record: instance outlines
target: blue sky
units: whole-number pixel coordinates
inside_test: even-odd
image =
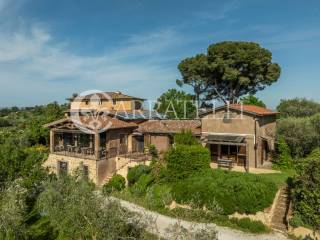
[[[9,106],[31,106],[37,104],[44,104],[55,100],[62,102],[74,92],[80,92],[93,89],[109,91],[120,90],[125,93],[150,99],[155,99],[169,88],[176,87],[175,80],[180,77],[176,66],[182,59],[205,51],[209,44],[226,40],[239,41],[255,41],[272,51],[274,61],[281,65],[282,73],[278,82],[257,94],[270,108],[274,108],[281,99],[301,96],[320,101],[320,59],[320,2],[311,0],[307,1],[275,1],[248,0],[206,1],[127,0],[93,0],[89,1],[79,0],[0,0],[0,107]]]

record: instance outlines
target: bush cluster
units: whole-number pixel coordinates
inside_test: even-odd
[[[124,189],[126,184],[125,179],[124,177],[118,174],[114,174],[111,179],[103,186],[103,192],[106,194],[110,193],[114,191],[120,191]]]
[[[139,179],[143,174],[147,174],[150,173],[151,169],[152,168],[146,165],[138,165],[134,167],[129,169],[127,176],[127,179],[130,186],[134,185]]]
[[[195,172],[210,168],[210,154],[208,149],[200,145],[178,145],[168,151],[165,157],[167,170],[167,174],[168,180],[174,181],[178,179],[183,179],[187,177]]]
[[[195,145],[199,144],[199,143],[195,137],[194,137],[192,132],[190,131],[192,130],[184,130],[184,128],[181,132],[174,135],[174,143],[177,145]]]
[[[285,140],[284,137],[280,137],[278,141],[278,152],[277,157],[274,161],[274,167],[278,169],[289,169],[293,167],[293,160],[290,151],[289,146],[287,145]]]
[[[304,224],[312,226],[319,231],[320,227],[320,206],[319,202],[320,196],[320,149],[315,149],[308,157],[298,162],[300,163],[296,165],[297,176],[293,179],[292,188],[293,207],[296,216],[300,218]],[[300,222],[296,220],[295,222]]]
[[[200,206],[205,206],[210,209],[211,206],[215,207],[215,203],[216,201],[223,210],[224,214],[231,214],[235,212],[251,214],[269,207],[272,203],[278,187],[273,182],[258,175],[229,172],[221,170],[212,170],[210,169],[199,173],[173,184],[172,194],[174,198],[177,202],[190,204],[192,203],[196,203]]]
[[[154,179],[151,174],[142,174],[139,178],[137,182],[130,188],[131,193],[137,196],[141,196],[145,195],[146,192],[148,187],[151,185],[154,180]]]
[[[158,157],[158,150],[154,144],[151,144],[149,147],[149,153],[152,157],[152,159],[157,159]]]
[[[153,207],[158,208],[162,208],[171,203],[173,199],[172,200],[171,189],[168,185],[162,184],[153,184],[148,190],[145,197],[148,203]]]

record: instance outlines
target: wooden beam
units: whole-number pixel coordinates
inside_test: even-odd
[[[246,143],[240,143],[226,142],[221,142],[209,141],[205,143],[209,144],[213,144],[226,145],[231,145],[242,146],[246,146]]]
[[[94,142],[95,140],[94,148],[95,158],[98,159],[100,158],[100,151],[99,153],[100,145],[100,135],[97,131],[94,135]]]
[[[55,137],[54,139],[55,131],[52,129],[50,129],[50,152],[53,153],[54,151]]]
[[[78,133],[92,135],[87,133],[86,133],[80,130],[76,130],[64,129],[55,129],[55,132],[68,133]]]

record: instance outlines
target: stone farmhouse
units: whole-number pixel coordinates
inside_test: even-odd
[[[65,114],[64,118],[47,124],[43,127],[50,128],[50,152],[48,160],[43,164],[57,174],[64,173],[71,173],[81,165],[85,174],[94,182],[99,185],[103,184],[118,170],[123,167],[129,162],[139,162],[148,160],[148,148],[151,144],[155,145],[159,152],[164,153],[170,148],[173,143],[173,135],[184,130],[191,130],[193,134],[205,146],[210,150],[213,162],[242,166],[247,170],[261,167],[271,159],[274,148],[276,112],[261,107],[235,104],[227,106],[223,106],[203,112],[198,119],[190,120],[168,120],[156,112],[143,109],[144,99],[126,95],[120,92],[105,92],[70,98],[70,108]]]

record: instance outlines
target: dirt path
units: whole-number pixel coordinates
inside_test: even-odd
[[[148,210],[135,204],[122,200],[111,197],[110,199],[115,200],[119,202],[121,206],[133,212],[140,214],[150,223],[147,230],[154,234],[160,235],[161,237],[168,238],[168,234],[167,229],[177,224],[187,229],[191,229],[196,230],[204,229],[208,226],[208,224],[200,223],[191,222],[177,219],[162,215]],[[221,240],[275,240],[281,240],[288,239],[283,235],[279,233],[259,234],[260,235],[254,234],[244,233],[240,231],[224,227],[218,226],[214,224],[209,224],[209,225],[214,226],[218,234],[218,239]],[[152,219],[152,221],[149,220]]]

